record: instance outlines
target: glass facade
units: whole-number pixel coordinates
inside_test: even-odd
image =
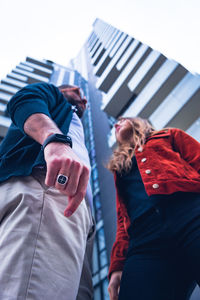
[[[109,90],[109,92],[105,95],[103,99],[103,102],[104,108],[107,104],[117,92],[121,86],[133,69],[144,54],[147,51],[148,47],[147,45],[141,45],[135,54],[125,68],[120,74],[113,85],[112,86]]]
[[[189,101],[192,96],[200,87],[200,83],[199,78],[188,72],[184,77],[179,83],[171,92],[166,98],[157,108],[149,118],[153,125],[156,129],[159,129],[167,125],[167,124],[178,111]]]
[[[27,76],[23,76],[16,73],[11,72],[13,73],[8,74],[8,77],[17,78],[15,79],[21,80],[25,82],[29,79],[28,78]]]
[[[122,54],[123,53],[130,42],[131,41],[131,37],[128,37],[121,46],[119,50],[118,50],[116,54],[107,67],[97,82],[96,86],[99,87],[105,79],[117,62]]]
[[[127,49],[125,53],[119,61],[116,66],[119,71],[121,70],[129,58],[133,53],[134,49],[135,50],[139,43],[139,41],[135,40],[131,43],[131,44],[129,48]]]
[[[7,92],[9,93],[9,92],[13,94],[17,92],[17,91],[20,89],[12,86],[10,86],[6,84],[2,84],[1,82],[0,87],[0,89],[2,89]]]
[[[102,212],[100,198],[100,192],[98,171],[97,167],[96,158],[95,146],[94,139],[91,113],[90,108],[90,104],[84,116],[83,123],[85,130],[85,136],[86,146],[89,152],[90,159],[91,165],[91,183],[93,195],[94,212],[94,216],[96,221],[96,232],[95,243],[93,253],[93,273],[94,295],[94,300],[105,300],[109,299],[107,289],[108,283],[107,279],[108,269],[108,261],[106,248],[104,228],[104,224],[102,216]],[[89,95],[85,89],[85,93],[89,104],[90,102]]]
[[[8,118],[4,116],[1,116],[0,114],[0,123],[3,127],[4,126],[8,128],[11,124],[11,122],[10,118]]]
[[[53,71],[49,69],[38,65],[30,62],[26,62],[25,64],[30,67],[34,69],[36,69],[46,73],[51,74],[52,72]],[[21,64],[20,65],[21,67]]]
[[[33,78],[39,81],[45,82],[49,82],[49,78],[33,73],[31,73],[27,71],[17,68],[13,70],[13,72],[23,74],[21,75],[29,76],[27,77]]]
[[[83,122],[85,138],[85,143],[89,154],[91,166],[91,184],[93,196],[93,213],[96,223],[96,234],[93,252],[93,274],[94,296],[94,300],[109,300],[107,289],[108,283],[107,277],[108,271],[108,258],[106,246],[104,228],[104,224],[102,214],[102,210],[100,198],[100,191],[98,169],[96,158],[95,144],[94,137],[91,111],[90,98],[87,81],[75,71],[75,79],[74,84],[80,86],[83,90],[86,97],[88,101],[88,108],[85,113],[82,122]]]
[[[131,91],[135,91],[134,90],[144,77],[146,74],[150,69],[159,57],[161,55],[160,53],[156,51],[152,51],[148,56],[139,69],[134,75],[128,83],[128,86]]]
[[[127,36],[125,33],[123,33],[118,41],[113,48],[109,55],[111,58],[115,55],[119,48],[122,44]]]
[[[21,82],[10,78],[7,78],[3,80],[3,81],[18,87],[20,88],[24,88],[22,87],[26,86],[26,83]]]
[[[7,107],[6,104],[0,103],[0,112],[5,112]]]
[[[22,69],[23,69],[30,72],[33,72],[35,70],[33,68],[25,65],[21,63],[16,67]]]
[[[131,117],[137,116],[148,103],[152,98],[154,95],[160,88],[167,79],[175,69],[177,67],[178,63],[174,61],[167,60],[159,69],[156,73],[149,81],[142,91],[130,105],[123,115],[124,116]]]
[[[200,118],[199,118],[188,128],[187,133],[189,134],[199,141],[200,143]]]
[[[96,223],[96,233],[93,252],[92,264],[92,268],[94,291],[94,300],[109,300],[107,289],[108,283],[107,277],[108,271],[108,258],[105,239],[104,226],[100,196],[100,190],[98,168],[97,163],[94,137],[92,117],[91,108],[91,103],[87,80],[76,71],[70,69],[64,68],[60,68],[56,76],[51,78],[56,80],[51,82],[58,86],[58,81],[60,85],[66,83],[67,83],[81,87],[88,102],[88,106],[86,110],[82,119],[83,127],[84,125],[85,144],[88,150],[90,160],[91,168],[91,174],[90,181],[92,190],[93,198],[93,215],[95,219]],[[61,83],[61,76],[64,81]],[[79,63],[79,68],[81,69],[81,65]],[[74,64],[78,64],[77,60]],[[85,70],[81,70],[84,73]]]
[[[105,60],[108,56],[113,47],[114,44],[121,34],[119,31],[115,31],[114,34],[113,34],[109,44],[105,52],[97,64],[94,68],[94,73],[96,73],[99,68],[104,62]]]
[[[3,92],[0,92],[0,99],[5,102],[8,102],[10,99],[11,97],[12,96]]]

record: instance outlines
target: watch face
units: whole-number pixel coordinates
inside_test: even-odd
[[[71,144],[72,142],[71,138],[68,136],[59,134],[58,136],[57,134],[57,140],[62,142]]]
[[[67,140],[67,136],[64,136],[60,134],[56,134],[56,140],[61,141],[66,141]]]

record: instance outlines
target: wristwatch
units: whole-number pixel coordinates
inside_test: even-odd
[[[41,147],[43,151],[47,145],[52,142],[56,142],[63,143],[69,145],[72,149],[72,140],[70,136],[62,134],[53,134],[48,137],[47,138],[44,142],[42,146]]]

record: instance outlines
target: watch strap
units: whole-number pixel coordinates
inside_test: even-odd
[[[56,142],[63,143],[69,145],[72,149],[72,140],[70,136],[62,134],[53,134],[47,137],[47,138],[44,142],[42,146],[41,147],[43,151],[47,145],[52,142]]]

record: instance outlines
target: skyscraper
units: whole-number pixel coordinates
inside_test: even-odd
[[[74,84],[82,87],[88,100],[89,105],[83,120],[85,131],[85,139],[89,154],[92,168],[91,179],[94,201],[94,214],[97,225],[97,231],[93,259],[93,280],[95,291],[95,300],[103,300],[108,299],[107,286],[107,273],[111,248],[115,238],[116,227],[115,194],[113,181],[112,177],[104,166],[111,153],[111,148],[115,146],[113,124],[118,116],[138,116],[148,119],[156,129],[169,126],[181,128],[200,141],[200,75],[191,73],[176,61],[169,59],[159,52],[99,19],[94,22],[92,31],[76,58],[72,59],[66,68],[46,59],[41,61],[28,57],[25,62],[20,63],[0,84],[0,135],[2,139],[11,121],[6,112],[6,103],[14,93],[26,84],[41,81],[49,82],[58,86],[64,83]],[[197,289],[191,299],[196,300],[199,292]]]
[[[113,122],[120,116],[139,116],[143,118],[147,118],[157,130],[163,127],[175,127],[183,129],[195,138],[200,141],[200,75],[191,73],[176,61],[169,59],[159,52],[155,50],[125,33],[97,18],[93,25],[93,30],[77,57],[71,61],[71,67],[79,71],[82,76],[88,81],[88,85],[91,92],[91,107],[94,135],[95,139],[97,168],[99,180],[100,190],[99,194],[101,206],[106,248],[109,257],[115,233],[115,207],[113,186],[113,182],[102,165],[110,154],[110,148],[115,147],[115,140]],[[95,281],[96,299],[108,299],[104,295],[105,294],[101,281]],[[198,299],[200,294],[197,288],[194,293],[191,299]],[[100,244],[97,233],[97,251],[101,251]],[[100,224],[97,218],[97,226]],[[106,148],[106,139],[108,145]]]

